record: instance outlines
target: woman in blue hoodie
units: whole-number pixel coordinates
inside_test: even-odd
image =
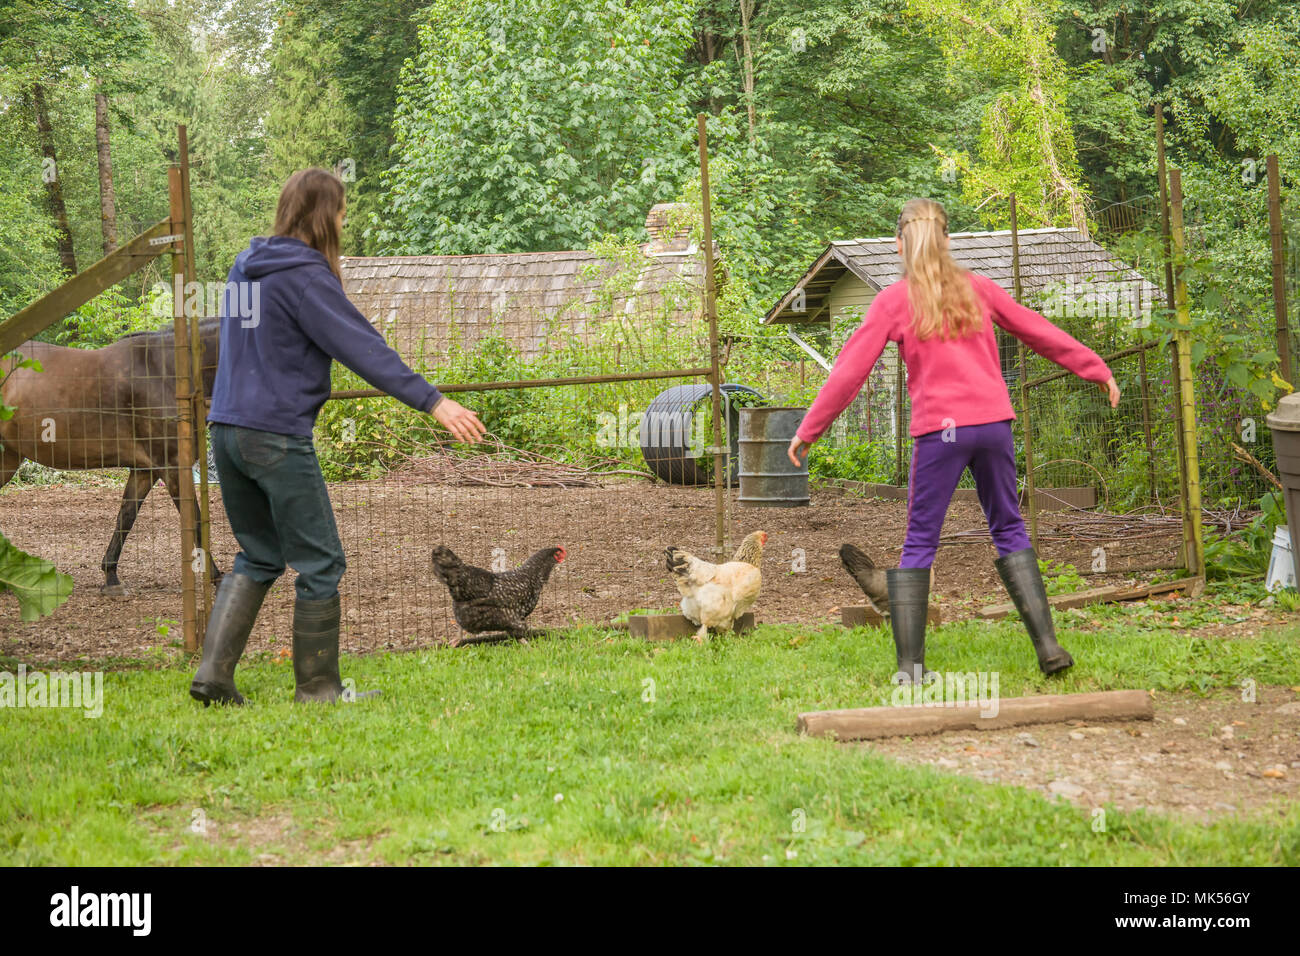
[[[418,410],[429,412],[459,441],[474,443],[486,433],[476,414],[448,398],[410,368],[345,296],[338,263],[345,202],[342,181],[325,170],[312,168],[291,175],[280,195],[272,237],[255,237],[230,270],[222,315],[219,358],[208,421],[226,515],[241,549],[219,589],[206,630],[202,661],[191,685],[190,696],[205,703],[243,703],[232,677],[268,588],[290,566],[297,572],[293,628],[293,655],[297,701],[334,701],[344,693],[338,667],[340,608],[338,584],[347,566],[312,438],[314,420],[330,392],[330,364],[336,359],[373,385]]]

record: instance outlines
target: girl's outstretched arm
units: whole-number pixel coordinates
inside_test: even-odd
[[[1078,341],[1037,312],[1020,304],[997,283],[985,277],[977,277],[977,288],[989,307],[994,322],[1037,353],[1086,380],[1098,384],[1113,408],[1118,405],[1120,392],[1111,371],[1098,354]]]
[[[797,466],[801,464],[797,456],[818,439],[859,393],[890,337],[892,323],[889,304],[891,297],[882,292],[875,297],[862,323],[849,339],[839,353],[829,376],[799,427],[787,454]]]

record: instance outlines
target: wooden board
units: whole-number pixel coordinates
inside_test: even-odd
[[[1151,720],[1155,714],[1149,693],[1141,689],[1003,699],[998,701],[995,715],[982,716],[994,708],[979,702],[949,706],[933,704],[927,706],[905,705],[801,713],[796,721],[799,733],[811,736],[823,736],[845,741],[901,736],[921,736],[960,730],[993,730],[1016,726],[1068,721]]]
[[[887,618],[879,613],[875,608],[869,605],[850,605],[841,607],[841,622],[843,626],[850,628],[865,626],[879,626],[886,622]],[[942,622],[940,610],[938,606],[931,604],[928,609],[927,622],[930,626],[939,626]]]
[[[1203,592],[1205,585],[1204,579],[1200,577],[1191,577],[1154,585],[1101,587],[1065,594],[1048,596],[1048,602],[1055,609],[1067,609],[1098,603],[1134,600],[1172,591],[1185,589],[1188,596],[1194,597]],[[1015,610],[1014,603],[1003,603],[982,608],[975,613],[979,619],[994,620],[1004,618]]]
[[[656,614],[654,615],[634,615],[629,617],[628,628],[632,636],[641,637],[651,641],[660,641],[693,636],[699,628],[680,614]],[[746,613],[737,621],[736,632],[743,633],[753,629],[757,625],[753,613]]]

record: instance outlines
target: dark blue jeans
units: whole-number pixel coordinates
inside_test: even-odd
[[[338,593],[338,583],[347,567],[328,493],[311,439],[216,423],[211,426],[212,444],[226,516],[241,549],[234,562],[233,571],[265,584],[277,579],[289,565],[297,572],[296,596],[310,600],[328,599]]]

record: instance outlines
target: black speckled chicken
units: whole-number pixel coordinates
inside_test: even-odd
[[[878,569],[870,557],[860,549],[849,543],[844,543],[839,551],[839,555],[844,568],[860,587],[871,605],[882,615],[889,615],[890,605],[886,573],[884,569]]]
[[[540,549],[516,569],[505,572],[492,572],[466,564],[446,546],[433,548],[432,561],[435,576],[447,586],[453,600],[453,613],[458,624],[469,633],[501,632],[517,639],[527,637],[530,632],[525,622],[537,605],[543,590],[553,570],[566,559],[566,550],[560,546]]]

